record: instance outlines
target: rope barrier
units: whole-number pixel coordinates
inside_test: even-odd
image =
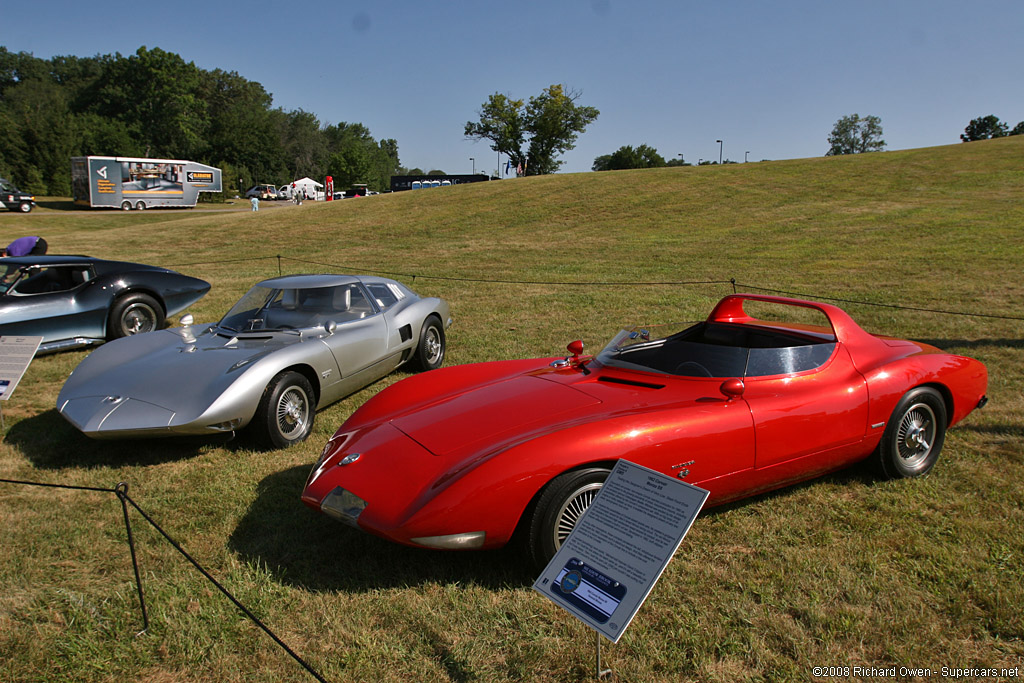
[[[121,481],[114,489],[106,488],[57,484],[0,478],[0,483],[40,487],[112,493],[117,496],[122,506],[140,605],[143,617],[143,629],[135,635],[141,635],[147,631],[149,626],[148,616],[130,521],[128,514],[128,504],[132,507],[210,582],[224,595],[251,621],[259,627],[281,648],[286,652],[320,683],[327,683],[325,679],[296,653],[249,609],[242,603],[218,581],[132,499],[128,495],[128,484]]]

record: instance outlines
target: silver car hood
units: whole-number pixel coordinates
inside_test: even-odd
[[[231,336],[213,332],[213,325],[163,330],[124,338],[99,347],[72,372],[61,391],[57,403],[58,411],[84,431],[94,431],[86,427],[111,412],[111,408],[129,401],[134,405],[130,408],[117,408],[122,413],[132,412],[149,426],[181,424],[196,419],[228,391],[232,384],[239,380],[247,369],[264,357],[292,344],[318,342],[319,336],[293,333],[268,333]]]

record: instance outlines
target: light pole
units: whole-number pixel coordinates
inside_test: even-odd
[[[470,161],[473,162],[473,170],[472,172],[475,176],[475,158],[472,158],[471,156]]]
[[[684,162],[684,155],[681,153],[679,153],[678,156],[680,160],[680,163],[683,164]]]
[[[748,159],[749,158],[747,158],[750,152],[749,151],[745,151],[745,156],[744,163],[747,163]]]
[[[722,162],[722,152],[724,145],[723,140],[716,140],[716,142],[720,144],[720,158],[719,163],[721,166]]]

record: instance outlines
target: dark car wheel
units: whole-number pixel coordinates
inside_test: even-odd
[[[536,568],[544,568],[575,526],[581,515],[585,512],[611,472],[604,468],[588,468],[566,473],[554,479],[544,488],[533,512],[526,541],[531,559]]]
[[[116,300],[111,310],[108,322],[108,340],[161,329],[164,323],[165,315],[162,306],[151,296],[141,293],[136,293],[124,296]]]
[[[121,209],[124,211],[130,211],[132,207],[131,203],[128,201],[123,201],[121,205]]]
[[[420,371],[427,371],[439,368],[443,363],[446,350],[446,339],[442,324],[436,317],[430,317],[423,324],[413,363]]]
[[[138,203],[137,201],[135,208],[139,211],[143,211],[147,208],[145,203],[143,201],[139,201]]]
[[[306,439],[312,431],[316,408],[314,394],[311,384],[302,374],[292,371],[286,371],[275,376],[265,389],[253,422],[255,433],[262,445],[273,448],[285,448]]]
[[[937,461],[943,445],[947,421],[945,404],[940,394],[934,389],[927,387],[919,387],[905,394],[897,405],[885,430],[877,452],[878,462],[882,472],[887,478],[901,478],[921,476],[930,471]]]
[[[19,210],[24,213],[29,213],[32,209],[32,204],[28,202],[23,202],[19,204]]]

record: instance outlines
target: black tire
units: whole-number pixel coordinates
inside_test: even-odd
[[[33,209],[31,202],[21,202],[18,207],[20,212],[25,213],[29,213]]]
[[[136,210],[141,211],[143,211],[147,209],[145,202],[141,201],[138,201],[135,206]]]
[[[252,424],[257,440],[264,446],[274,448],[285,448],[305,440],[311,433],[315,417],[316,401],[312,386],[306,377],[296,371],[286,371],[275,376],[265,389]]]
[[[124,211],[130,211],[132,207],[131,203],[128,201],[123,201],[121,205],[121,209]]]
[[[609,469],[594,467],[565,473],[549,482],[542,491],[529,521],[529,531],[525,538],[527,551],[535,567],[541,569],[546,566],[574,526],[579,518],[588,507],[610,473]]]
[[[942,397],[936,390],[928,387],[918,387],[905,394],[898,403],[884,431],[882,439],[876,452],[877,463],[883,475],[891,479],[922,476],[930,471],[937,461],[943,445],[947,420],[946,407]]]
[[[427,371],[439,368],[443,363],[446,351],[446,339],[443,325],[436,317],[432,316],[427,318],[422,327],[413,362],[414,366],[421,371]]]
[[[111,340],[136,334],[162,329],[165,321],[165,314],[162,306],[155,298],[143,293],[134,293],[125,295],[116,300],[110,311],[107,330],[107,339]]]

